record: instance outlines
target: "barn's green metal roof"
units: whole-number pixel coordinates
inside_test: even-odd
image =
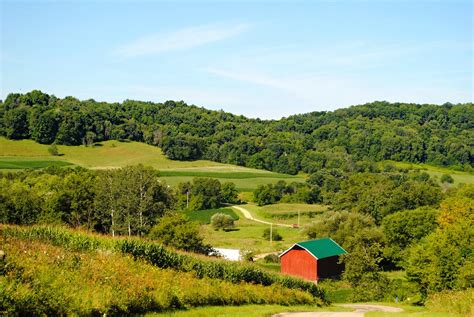
[[[322,259],[338,255],[346,254],[347,252],[333,240],[330,238],[321,238],[323,239],[312,240],[301,242],[295,244],[305,249],[318,259]]]

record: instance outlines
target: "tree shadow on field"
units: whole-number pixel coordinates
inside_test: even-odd
[[[238,228],[229,228],[227,229],[223,229],[223,231],[227,232],[240,231],[240,229]]]

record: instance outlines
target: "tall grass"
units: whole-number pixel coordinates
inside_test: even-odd
[[[474,288],[470,288],[462,291],[445,291],[429,295],[427,300],[425,303],[426,307],[431,311],[438,312],[444,312],[452,314],[459,314],[463,316],[474,316],[474,307],[473,303],[474,297]]]
[[[40,241],[63,247],[69,251],[112,250],[131,255],[136,259],[141,259],[160,268],[169,268],[183,272],[191,272],[200,278],[206,278],[217,279],[237,284],[242,282],[267,286],[273,285],[307,292],[316,298],[320,299],[321,303],[326,303],[324,292],[313,283],[300,279],[268,272],[254,265],[237,263],[220,260],[213,260],[202,257],[177,252],[164,247],[160,244],[146,240],[136,239],[114,239],[91,235],[59,227],[43,226],[22,227],[1,225],[0,230],[1,235],[14,237],[31,241]]]
[[[118,253],[98,251],[78,252],[70,251],[63,248],[35,241],[21,240],[17,238],[4,236],[2,246],[7,255],[6,260],[0,262],[0,315],[90,315],[120,315],[142,313],[150,311],[162,311],[208,305],[279,304],[284,305],[313,304],[318,300],[306,292],[290,289],[277,285],[267,287],[242,283],[236,284],[216,279],[206,278],[197,279],[194,274],[161,269]]]

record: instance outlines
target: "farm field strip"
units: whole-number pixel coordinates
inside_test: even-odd
[[[239,206],[232,206],[232,208],[239,210],[244,216],[245,218],[261,223],[269,225],[272,225],[284,227],[292,227],[291,225],[278,223],[276,222],[271,222],[265,221],[258,219],[254,218],[250,211],[249,211],[243,207]]]
[[[384,166],[390,164],[397,167],[401,168],[405,168],[411,170],[419,170],[427,173],[432,177],[437,177],[439,182],[441,177],[444,174],[450,175],[453,178],[454,182],[451,186],[456,186],[462,183],[466,184],[470,184],[474,183],[474,172],[470,172],[460,171],[443,167],[435,166],[427,164],[418,164],[401,162],[389,161],[384,161],[379,163],[380,166]]]
[[[281,180],[289,182],[305,182],[305,175],[294,176],[255,169],[203,160],[193,161],[176,161],[170,160],[164,156],[160,148],[142,143],[134,142],[105,141],[93,146],[57,146],[60,156],[52,156],[48,151],[49,145],[39,144],[31,140],[9,140],[0,136],[0,169],[16,170],[22,168],[43,168],[49,166],[58,166],[75,165],[93,169],[105,169],[118,168],[130,165],[141,164],[152,167],[160,171],[162,178],[170,185],[174,186],[182,182],[190,181],[196,177],[213,177],[222,182],[234,182],[240,191],[253,191],[260,185],[277,182]],[[37,161],[42,161],[41,166]]]
[[[296,242],[306,240],[304,230],[299,228],[285,227],[274,227],[273,229],[279,233],[283,237],[283,241],[274,241],[271,243],[263,237],[264,230],[270,228],[270,225],[258,222],[245,218],[240,211],[236,210],[236,213],[240,216],[239,220],[235,221],[235,229],[231,231],[225,232],[221,230],[216,231],[209,225],[202,225],[205,242],[210,244],[215,247],[251,250],[258,254],[262,253],[277,252],[285,250]]]
[[[262,206],[258,206],[254,204],[249,204],[245,205],[245,208],[256,216],[269,222],[291,225],[298,223],[298,212],[300,212],[300,226],[317,220],[318,216],[326,211],[328,207],[323,205],[279,203],[277,204]]]

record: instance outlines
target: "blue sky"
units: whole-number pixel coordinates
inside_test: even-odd
[[[12,92],[25,92],[36,89],[61,97],[71,95],[83,99],[118,101],[129,99],[152,101],[181,100],[211,109],[220,109],[252,117],[274,118],[313,111],[330,110],[377,100],[424,103],[473,102],[473,1],[186,1],[1,1],[1,98]]]

